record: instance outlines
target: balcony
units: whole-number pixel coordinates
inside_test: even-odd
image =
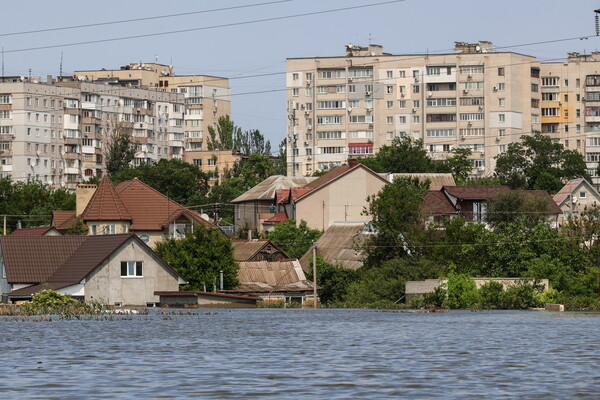
[[[80,158],[80,154],[79,153],[71,152],[66,152],[63,156],[64,159],[69,160],[77,160]]]
[[[67,167],[63,169],[64,174],[69,175],[69,174],[74,175],[72,174],[79,175],[80,173],[80,172],[79,168],[75,167]]]
[[[64,144],[67,145],[77,145],[81,144],[81,139],[79,138],[64,137]]]

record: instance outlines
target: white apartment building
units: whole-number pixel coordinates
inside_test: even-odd
[[[184,136],[185,98],[183,94],[70,80],[41,82],[39,78],[31,80],[17,77],[12,78],[4,77],[0,83],[0,177],[10,177],[14,180],[38,180],[52,186],[74,189],[76,184],[92,176],[100,176],[104,168],[104,146],[114,129],[126,129],[131,131],[134,141],[138,143],[138,149],[133,164],[150,163],[162,158],[183,158]]]
[[[397,137],[408,136],[422,140],[433,159],[445,159],[455,147],[470,148],[474,176],[490,175],[495,166],[493,157],[506,150],[508,144],[531,132],[541,130],[540,64],[534,57],[511,52],[494,52],[490,41],[473,44],[456,42],[453,54],[418,54],[396,55],[384,53],[382,46],[372,45],[365,47],[347,45],[345,57],[288,58],[287,62],[288,160],[288,176],[307,175],[324,168],[340,165],[352,156],[361,157],[370,156]]]

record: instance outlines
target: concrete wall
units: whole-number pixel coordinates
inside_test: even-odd
[[[117,303],[124,305],[144,305],[159,302],[159,296],[154,295],[154,291],[179,291],[178,279],[163,267],[151,253],[131,239],[123,246],[106,262],[90,274],[85,284],[85,301],[99,300],[111,305]],[[143,261],[143,277],[120,277],[120,261]]]

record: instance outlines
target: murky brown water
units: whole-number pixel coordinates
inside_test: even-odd
[[[0,346],[3,362],[0,372],[0,399],[40,398],[80,399],[86,398],[145,399],[179,398],[224,399],[293,399],[316,398],[322,399],[441,398],[473,399],[518,398],[600,398],[600,314],[527,312],[451,312],[431,314],[386,313],[364,310],[218,310],[218,315],[175,315],[168,319],[156,314],[134,316],[132,320],[26,322],[0,319]]]

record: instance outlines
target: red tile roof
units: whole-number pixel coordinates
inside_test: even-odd
[[[289,219],[287,214],[285,210],[283,210],[270,218],[263,222],[263,225],[272,225],[288,221]]]
[[[132,218],[127,208],[118,194],[109,178],[106,174],[101,180],[99,185],[90,200],[80,218],[85,222],[90,221],[132,221]]]
[[[498,194],[502,192],[510,191],[510,188],[507,186],[443,186],[442,191],[445,191],[452,196],[457,198],[460,200],[486,200],[492,198]]]
[[[13,236],[42,236],[44,235],[55,228],[51,226],[46,226],[44,227],[40,227],[26,228],[18,229],[14,231],[9,235]]]
[[[53,225],[57,230],[62,231],[68,230],[72,226],[76,219],[76,210],[52,210],[53,221]]]

